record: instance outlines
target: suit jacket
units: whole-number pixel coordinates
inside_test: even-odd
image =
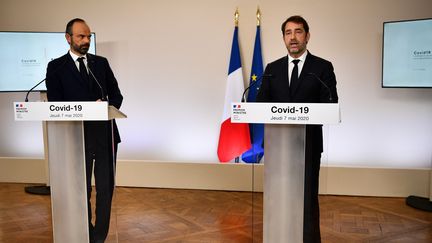
[[[257,95],[257,102],[264,102],[309,103],[317,103],[338,102],[338,98],[336,88],[336,79],[332,64],[328,61],[308,53],[305,60],[303,67],[299,76],[299,81],[296,86],[290,87],[288,79],[288,56],[283,57],[271,63],[266,66],[261,86]],[[310,152],[319,153],[323,152],[322,131],[322,125],[306,125],[306,153]],[[327,86],[323,85],[319,79],[321,79]],[[329,99],[330,95],[330,91],[332,99]]]
[[[46,78],[47,96],[49,101],[95,101],[103,96],[101,89],[90,73],[90,81],[85,81],[81,76],[78,69],[69,53],[55,59],[48,63]],[[122,103],[123,97],[119,89],[117,81],[112,71],[106,58],[90,54],[87,54],[87,63],[88,67],[92,72],[102,87],[104,98],[108,98],[109,104],[114,106],[119,109]],[[117,144],[121,141],[116,123],[114,122],[114,140]]]

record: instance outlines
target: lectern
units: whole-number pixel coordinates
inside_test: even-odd
[[[264,168],[264,218],[263,241],[267,243],[296,243],[303,242],[304,189],[305,159],[305,144],[306,124],[336,124],[340,122],[340,112],[338,104],[320,103],[232,103],[231,121],[241,123],[265,123],[264,148],[265,161]]]
[[[84,136],[83,121],[110,120],[117,118],[125,118],[125,115],[112,106],[108,106],[108,102],[14,102],[15,121],[47,121],[49,174],[50,178],[53,234],[54,242],[68,243],[89,242],[89,235],[86,180]]]

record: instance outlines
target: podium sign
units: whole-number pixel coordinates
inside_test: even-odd
[[[108,102],[14,102],[14,113],[16,121],[61,121],[104,120],[108,120]]]
[[[335,124],[340,123],[340,111],[338,103],[262,103],[259,102],[255,103],[232,103],[231,118],[231,122],[236,123],[254,123],[277,124]]]

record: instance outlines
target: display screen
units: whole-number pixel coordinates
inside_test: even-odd
[[[65,32],[0,32],[0,92],[26,92],[39,82],[45,78],[47,65],[50,61],[67,53],[70,48],[65,37]],[[91,43],[89,53],[95,54],[95,34],[92,32]],[[46,87],[43,83],[34,90],[41,91],[45,91]]]
[[[391,87],[432,88],[432,19],[423,19],[419,20],[412,20],[385,22],[383,25],[383,35],[382,86],[386,88]]]

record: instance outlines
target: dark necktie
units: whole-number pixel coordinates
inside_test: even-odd
[[[297,85],[298,81],[298,62],[301,60],[296,59],[292,61],[294,65],[294,67],[291,74],[290,85],[290,87],[295,87]]]
[[[79,69],[81,76],[82,77],[84,81],[88,82],[89,80],[89,76],[83,60],[84,60],[84,57],[79,57],[78,59],[79,65]]]

